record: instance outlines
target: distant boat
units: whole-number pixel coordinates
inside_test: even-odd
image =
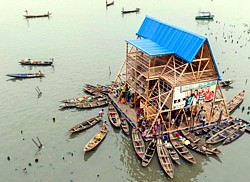
[[[114,5],[114,1],[108,2],[107,0],[106,3],[106,7],[113,5]]]
[[[214,18],[214,14],[213,16],[209,11],[205,12],[203,11],[199,11],[198,17],[197,15],[195,18],[197,20],[211,20]]]
[[[40,71],[39,73],[25,73],[11,74],[7,74],[6,76],[17,78],[33,78],[40,77],[44,77],[44,73],[43,75]]]
[[[225,81],[221,81],[219,82],[221,87],[226,87],[230,85],[236,81],[234,80],[229,80],[231,79]]]
[[[137,8],[133,10],[124,10],[124,7],[121,12],[123,13],[121,14],[134,13],[138,13],[140,10],[140,8]]]
[[[227,107],[228,111],[230,114],[243,102],[245,95],[245,90],[240,91],[237,95],[236,95],[227,103]]]
[[[21,65],[25,65],[40,66],[48,66],[52,65],[54,60],[53,59],[52,57],[51,60],[52,61],[38,61],[27,58],[27,59],[22,60],[19,62]]]
[[[26,11],[26,15],[22,15],[26,18],[39,18],[44,17],[48,17],[53,13],[49,13],[49,11],[45,14],[29,15],[28,16],[28,12],[26,9],[25,13]]]
[[[91,118],[87,120],[82,122],[83,123],[78,124],[67,131],[71,132],[69,133],[74,133],[85,130],[93,126],[102,120],[102,118],[98,117],[94,117],[92,118]]]

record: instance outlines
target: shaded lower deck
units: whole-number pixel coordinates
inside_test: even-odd
[[[134,127],[138,125],[138,123],[136,113],[136,109],[130,107],[129,103],[121,104],[123,103],[118,102],[118,100],[113,94],[109,94],[109,96],[113,102],[115,106],[120,112],[124,114],[124,115],[128,120],[130,124],[130,125]],[[217,121],[219,118],[219,114],[218,112],[213,116],[213,120],[211,121],[206,122],[204,126],[203,125],[203,124],[197,121],[192,121],[195,123],[189,123],[185,121],[182,122],[180,126],[181,127],[177,127],[175,123],[169,128],[165,129],[166,130],[162,132],[165,133],[163,134],[175,131],[189,128],[195,130],[199,129],[203,127],[207,127],[218,123],[214,121]],[[211,109],[209,108],[207,107],[207,109]],[[191,125],[192,127],[189,126]]]

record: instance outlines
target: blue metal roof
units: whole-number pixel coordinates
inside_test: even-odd
[[[171,51],[165,47],[161,46],[158,44],[148,39],[138,39],[134,40],[127,40],[127,42],[136,47],[142,51],[146,53],[151,56],[159,55],[174,54],[174,53],[175,52]]]
[[[137,34],[139,36],[143,39],[129,40],[125,40],[129,43],[147,54],[151,56],[157,56],[170,54],[174,54],[188,63],[192,63],[193,60],[198,52],[206,41],[210,50],[212,50],[206,37],[201,36],[187,31],[165,23],[148,16],[146,16]],[[218,68],[215,61],[214,62],[214,57],[211,51],[212,56],[216,70],[218,74],[218,78],[221,79]]]

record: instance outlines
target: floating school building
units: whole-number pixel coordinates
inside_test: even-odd
[[[223,118],[229,115],[224,97],[219,83],[221,77],[212,52],[211,47],[207,38],[168,24],[147,16],[136,34],[138,39],[132,40],[126,40],[126,58],[117,76],[115,83],[123,82],[133,89],[136,96],[132,102],[137,103],[137,106],[143,109],[145,119],[149,122],[151,127],[150,133],[154,125],[158,118],[160,118],[168,132],[178,129],[194,126],[201,126],[202,121],[208,124],[217,120],[221,117]],[[135,117],[136,108],[132,108],[134,115],[126,108],[127,117]],[[123,105],[115,101],[119,108],[124,109]]]

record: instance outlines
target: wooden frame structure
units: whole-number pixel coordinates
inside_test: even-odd
[[[215,121],[219,119],[221,113],[222,118],[229,116],[225,100],[219,83],[218,72],[207,40],[205,41],[190,64],[175,54],[168,54],[156,56],[151,56],[129,43],[126,43],[126,58],[117,76],[115,83],[119,81],[126,84],[133,89],[137,96],[135,99],[140,99],[140,107],[143,108],[145,119],[151,123],[151,128],[147,131],[151,132],[155,123],[158,118],[162,120],[167,132],[184,127],[188,127],[200,124],[200,113],[201,109],[205,118],[204,122],[211,121]],[[191,106],[187,106],[178,108],[174,108],[174,102],[185,102],[186,98],[174,100],[177,94],[177,89],[184,87],[197,85],[205,85],[208,83],[214,83],[213,99],[208,102],[197,103]],[[139,35],[137,39],[142,39]],[[192,90],[190,94],[194,95]]]

